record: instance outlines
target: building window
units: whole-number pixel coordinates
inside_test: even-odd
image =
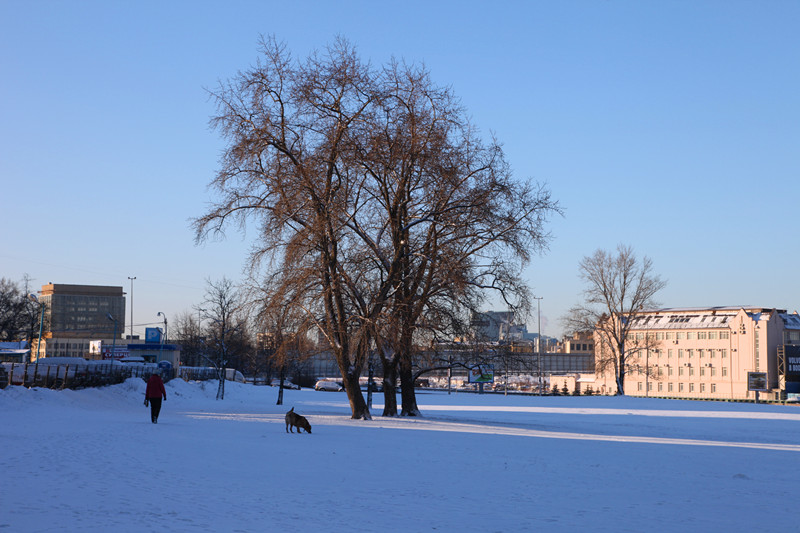
[[[719,333],[719,338],[724,340],[725,339],[729,339],[729,332],[727,331],[723,331]]]
[[[693,349],[689,349],[687,350],[688,358],[692,359],[694,355],[694,351]]]
[[[712,383],[711,386],[711,393],[715,393],[716,391],[716,384]]]
[[[698,340],[703,340],[707,339],[707,332],[698,332],[697,336]]]
[[[678,352],[678,358],[681,359],[684,357],[684,351],[683,349],[679,349]]]
[[[652,382],[648,382],[647,387],[648,391],[652,391],[653,389],[653,384]]]
[[[656,340],[664,340],[664,332],[656,332]]]
[[[727,376],[727,367],[722,367],[722,375],[723,377]]]
[[[673,383],[669,382],[671,383],[668,383],[668,392],[673,392]]]
[[[689,383],[689,392],[692,393],[694,392],[694,383]]]
[[[698,357],[702,359],[704,356],[704,354],[705,350],[701,349],[698,349]]]
[[[637,382],[637,389],[640,393],[643,389],[643,385],[642,382]]]
[[[683,340],[684,338],[684,332],[677,332],[676,335],[676,340]]]
[[[684,383],[679,383],[679,392],[684,392]]]
[[[686,336],[687,340],[694,340],[695,338],[695,332],[687,332]]]
[[[705,385],[706,384],[702,383],[700,385],[700,392],[703,393],[705,392]]]
[[[673,349],[668,349],[667,354],[668,354],[668,358],[672,358],[674,356],[674,352]]]
[[[658,384],[658,390],[659,392],[663,392],[663,384],[664,383],[660,382]]]
[[[666,340],[672,340],[674,339],[674,335],[672,332],[668,332],[665,334]]]
[[[716,340],[717,338],[717,332],[708,332],[708,339],[711,340]]]
[[[671,366],[668,370],[668,375],[671,376],[672,376],[674,372],[673,372],[674,370]]]
[[[684,367],[679,367],[679,376],[683,376],[684,374]]]
[[[694,374],[694,367],[689,367],[689,376],[693,376]]]
[[[710,367],[710,373],[712,377],[716,376],[716,368],[714,367]]]
[[[700,376],[704,376],[705,374],[705,368],[701,366],[700,369]]]

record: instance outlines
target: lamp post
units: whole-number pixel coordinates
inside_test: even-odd
[[[112,361],[114,360],[117,329],[117,319],[113,317],[110,313],[107,313],[107,319],[114,322],[114,327],[112,341],[112,351],[110,355],[110,360]]]
[[[43,318],[45,305],[42,301],[41,303],[39,299],[34,293],[29,294],[29,299],[34,302],[40,305],[41,310],[40,313],[40,322],[39,335],[37,341],[37,348],[36,361],[38,362],[40,355],[41,341],[43,329]]]
[[[161,342],[159,352],[158,362],[160,362],[162,358],[163,348],[164,343],[167,335],[167,327],[168,323],[166,315],[162,312],[158,312],[156,316],[162,316],[164,321],[164,329],[163,334],[161,338]]]
[[[136,278],[135,276],[133,277],[128,277],[131,283],[131,289],[130,293],[131,299],[131,303],[130,307],[131,309],[131,313],[130,336],[132,340],[133,338],[133,326],[134,322],[133,305],[133,282]]]
[[[538,322],[537,349],[538,363],[538,388],[540,397],[543,393],[543,383],[541,349],[541,321],[540,302],[543,297],[533,297],[537,300]]]

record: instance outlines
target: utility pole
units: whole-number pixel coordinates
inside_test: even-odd
[[[541,345],[541,321],[540,302],[544,297],[534,297],[537,301],[538,323],[537,349],[538,363],[538,388],[540,397],[543,393],[543,377],[542,368]]]
[[[130,294],[131,302],[130,306],[131,310],[130,325],[130,336],[133,340],[133,326],[134,322],[133,307],[133,282],[136,278],[135,276],[133,277],[127,277],[130,281],[131,285],[131,289]],[[124,328],[124,323],[123,326]]]

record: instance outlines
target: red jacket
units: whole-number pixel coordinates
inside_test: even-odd
[[[161,378],[157,374],[153,374],[149,379],[147,385],[145,397],[149,399],[150,398],[156,398],[163,397],[164,400],[166,400],[166,394],[164,384]]]

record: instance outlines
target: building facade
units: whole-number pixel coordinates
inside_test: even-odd
[[[755,393],[748,388],[748,374],[752,372],[766,372],[766,391],[761,392],[761,399],[780,400],[786,397],[786,371],[783,356],[788,347],[800,345],[800,316],[780,309],[747,306],[741,307],[683,308],[659,309],[640,313],[632,319],[625,344],[626,354],[625,395],[702,399],[727,399],[738,400],[755,399]],[[595,333],[598,368],[595,388],[609,394],[617,392],[613,369],[599,362],[610,353]]]
[[[54,356],[90,357],[90,343],[99,339],[111,344],[115,337],[119,339],[125,327],[125,297],[122,287],[85,285],[57,284],[50,283],[42,286],[39,302],[44,306],[44,324],[49,327],[43,332],[41,346],[34,341],[31,352],[32,358]]]

